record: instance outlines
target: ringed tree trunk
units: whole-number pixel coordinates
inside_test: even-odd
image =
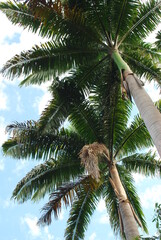
[[[113,186],[115,193],[118,198],[119,202],[120,220],[121,223],[119,224],[122,224],[122,231],[124,231],[126,238],[126,240],[129,240],[140,239],[139,237],[138,224],[141,226],[141,224],[138,219],[129,201],[128,201],[126,193],[120,179],[116,166],[113,164],[110,168],[111,179],[110,180],[112,186]]]
[[[94,143],[87,145],[84,146],[81,150],[79,154],[79,156],[81,159],[81,164],[86,167],[85,168],[88,173],[95,181],[99,182],[100,174],[100,172],[98,164],[98,155],[106,157],[111,177],[109,179],[111,184],[118,199],[119,203],[119,213],[120,229],[123,234],[124,231],[126,238],[126,240],[130,240],[139,239],[139,235],[138,226],[142,227],[141,223],[136,215],[132,206],[128,200],[127,197],[125,190],[122,184],[115,164],[110,160],[110,156],[109,151],[104,144],[99,144],[101,143],[94,142]]]
[[[141,85],[139,80],[135,77],[130,68],[127,64],[122,58],[117,50],[115,50],[112,54],[112,58],[113,58],[118,67],[121,72],[123,71],[123,76],[128,86],[130,92],[134,100],[142,118],[152,138],[155,145],[160,156],[161,158],[161,115],[160,113],[147,93],[144,89],[145,88]]]

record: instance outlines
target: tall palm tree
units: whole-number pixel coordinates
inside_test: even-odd
[[[90,86],[91,94],[87,96],[87,89],[77,84],[75,75],[60,80],[58,79],[51,85],[50,89],[53,94],[53,98],[38,122],[29,121],[22,124],[16,123],[7,127],[7,131],[14,133],[11,138],[3,144],[3,149],[4,153],[16,158],[29,158],[45,160],[45,163],[38,165],[27,174],[18,184],[13,192],[13,197],[19,202],[23,202],[31,198],[34,201],[38,200],[48,193],[50,193],[50,201],[43,207],[43,214],[39,220],[39,224],[50,224],[52,212],[56,218],[63,204],[71,206],[70,216],[67,223],[67,227],[65,233],[65,239],[84,239],[84,234],[88,224],[98,202],[101,197],[105,199],[107,210],[109,214],[111,226],[116,234],[119,232],[128,239],[131,240],[139,236],[138,227],[138,223],[146,232],[147,230],[143,214],[140,204],[133,182],[131,172],[140,172],[145,175],[155,176],[157,172],[161,173],[161,164],[151,152],[145,153],[136,153],[139,149],[152,146],[151,138],[143,122],[137,115],[131,123],[128,122],[131,110],[131,102],[123,102],[119,89],[120,85],[117,73],[115,76],[111,76],[110,81],[106,81],[106,75],[102,76],[102,82],[98,85],[94,84],[99,76],[95,75]],[[67,117],[71,125],[68,130],[63,128],[62,124]],[[112,86],[111,81],[115,81]],[[85,172],[83,165],[85,165]]]
[[[160,44],[151,44],[144,41],[147,36],[157,27],[161,19],[161,1],[157,0],[150,0],[143,3],[138,0],[84,0],[80,1],[76,0],[62,0],[44,1],[30,0],[23,3],[9,1],[6,3],[0,3],[0,10],[5,13],[12,23],[17,24],[34,32],[38,32],[43,37],[49,38],[49,42],[32,48],[30,51],[23,52],[9,60],[3,67],[2,72],[11,78],[22,75],[27,77],[20,84],[29,84],[36,83],[40,84],[47,80],[53,80],[62,73],[81,66],[81,72],[77,72],[77,76],[80,80],[80,85],[83,81],[88,87],[88,83],[91,79],[96,70],[100,76],[103,70],[106,74],[107,82],[109,77],[109,72],[106,73],[103,67],[114,62],[118,69],[117,73],[121,78],[123,95],[132,96],[149,131],[161,157],[161,116],[157,109],[143,88],[143,83],[139,78],[143,76],[150,82],[153,78],[160,87],[161,72],[158,63],[161,59],[160,50]],[[98,77],[98,84],[103,80]],[[116,73],[110,72],[111,75]]]

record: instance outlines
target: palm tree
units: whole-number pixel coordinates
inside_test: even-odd
[[[67,227],[65,233],[65,239],[84,239],[84,234],[88,224],[98,202],[101,197],[105,199],[107,210],[109,214],[111,226],[116,234],[119,232],[128,239],[133,239],[139,236],[138,225],[143,227],[144,231],[147,231],[145,220],[133,182],[131,172],[140,172],[146,176],[150,175],[153,176],[161,172],[161,165],[159,161],[155,160],[155,156],[151,152],[145,153],[136,153],[139,149],[152,146],[151,138],[147,131],[143,122],[137,115],[131,123],[127,123],[131,112],[131,103],[127,101],[123,101],[120,94],[120,86],[118,75],[111,76],[110,81],[106,82],[106,75],[101,76],[102,82],[98,85],[95,84],[98,77],[96,73],[93,77],[90,87],[92,95],[87,96],[86,88],[79,86],[76,81],[75,75],[67,77],[61,80],[57,79],[50,87],[53,97],[49,105],[44,111],[38,122],[29,121],[23,124],[17,123],[11,125],[7,127],[7,131],[13,133],[12,137],[2,145],[4,153],[13,157],[24,159],[29,158],[45,160],[45,162],[37,166],[28,173],[17,185],[13,193],[13,197],[19,202],[23,202],[29,199],[34,201],[38,200],[48,193],[50,193],[50,201],[43,207],[43,214],[39,220],[39,224],[50,224],[52,212],[57,217],[63,204],[71,206],[70,216],[67,223]],[[71,124],[69,128],[65,129],[62,124],[67,117]],[[83,165],[85,165],[85,172]]]
[[[80,81],[80,85],[83,81],[88,87],[88,82],[92,80],[92,75],[99,72],[98,76],[101,76],[103,70],[108,82],[109,74],[113,76],[116,72],[121,78],[123,95],[128,95],[129,99],[132,96],[136,104],[161,157],[161,116],[157,109],[143,88],[143,83],[139,78],[143,76],[150,81],[154,79],[160,88],[161,71],[157,64],[161,60],[160,49],[160,45],[157,40],[157,45],[148,43],[143,40],[154,30],[160,21],[161,13],[160,7],[161,1],[157,0],[150,0],[143,3],[138,0],[130,0],[126,1],[118,0],[111,0],[107,1],[101,0],[85,0],[81,1],[75,0],[71,1],[66,0],[44,1],[30,0],[23,3],[9,1],[6,3],[0,3],[0,8],[12,22],[13,24],[17,24],[34,32],[38,32],[41,36],[49,38],[49,42],[32,48],[30,51],[23,52],[9,60],[3,67],[2,72],[11,79],[22,75],[27,77],[20,83],[26,85],[34,83],[40,84],[47,80],[53,80],[61,74],[73,69],[77,70],[78,65],[82,70],[76,74]],[[105,71],[104,66],[110,65],[114,62],[119,70],[114,73],[112,68],[110,73]],[[102,81],[101,77],[98,77],[98,84]],[[160,39],[160,32],[157,37]],[[138,74],[138,78],[134,73]]]

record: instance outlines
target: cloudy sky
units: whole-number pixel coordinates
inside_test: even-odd
[[[29,201],[24,204],[20,205],[10,199],[13,189],[23,176],[37,164],[37,162],[15,160],[4,156],[1,150],[0,155],[0,234],[0,238],[4,240],[64,240],[63,236],[67,218],[68,218],[68,209],[63,209],[59,217],[59,220],[53,220],[52,225],[49,227],[39,228],[36,224],[38,218],[39,218],[41,208],[48,199],[48,197],[38,203],[32,203]],[[0,75],[0,145],[7,139],[7,135],[5,135],[5,127],[6,125],[15,121],[22,122],[31,119],[37,120],[39,117],[44,107],[50,98],[45,86],[21,88],[18,87],[19,79],[12,81],[5,79]],[[30,47],[41,42],[43,41],[37,36],[22,30],[21,28],[11,25],[9,21],[0,12],[0,69],[6,61],[15,54],[23,50],[32,48]],[[135,174],[134,176],[138,192],[140,196],[148,225],[150,234],[155,234],[155,226],[152,224],[153,212],[155,202],[161,202],[161,183],[159,179],[155,179],[145,178],[141,175]],[[110,228],[108,216],[105,207],[104,201],[101,200],[92,219],[86,234],[85,240],[119,239],[120,238],[114,237]],[[157,100],[159,97],[159,90],[156,90],[153,84],[151,85],[147,84],[146,88],[153,100]]]

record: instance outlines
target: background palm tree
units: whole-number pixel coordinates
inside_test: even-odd
[[[140,77],[144,76],[148,80],[154,79],[160,87],[160,81],[161,73],[157,63],[161,60],[160,50],[160,46],[157,41],[157,45],[148,43],[143,40],[157,27],[160,20],[161,13],[160,8],[161,2],[152,0],[142,3],[139,1],[130,0],[126,1],[117,0],[105,1],[92,0],[74,1],[33,1],[25,1],[26,4],[8,1],[8,3],[1,3],[0,8],[14,24],[18,24],[34,32],[38,32],[43,37],[48,37],[50,41],[40,46],[35,46],[30,50],[17,55],[7,62],[2,70],[4,74],[12,78],[22,75],[27,77],[21,83],[21,85],[26,84],[38,83],[39,84],[47,80],[53,80],[61,74],[76,68],[76,75],[79,80],[79,84],[84,83],[87,87],[89,81],[92,81],[92,76],[97,70],[98,76],[98,83],[102,81],[102,70],[108,81],[111,76],[117,73],[121,78],[122,94],[131,98],[131,93],[137,106],[161,157],[161,116],[148,96],[142,86],[142,82],[132,73],[134,72]],[[116,64],[118,71],[111,68],[109,73],[105,68],[114,63]],[[81,67],[81,71],[77,71],[77,66]]]
[[[112,88],[111,82],[106,82],[106,74],[100,84],[96,86],[95,83],[97,76],[93,76],[93,80],[90,86],[91,94],[87,95],[86,89],[80,87],[77,83],[74,75],[54,82],[50,89],[54,96],[49,105],[44,111],[38,122],[29,121],[22,124],[16,123],[7,127],[7,131],[14,133],[11,138],[3,144],[3,149],[4,153],[16,158],[31,158],[45,160],[45,162],[32,169],[18,184],[13,192],[13,198],[21,202],[31,199],[34,201],[38,200],[48,193],[50,193],[50,200],[43,208],[43,214],[39,221],[40,224],[50,224],[52,211],[57,216],[61,209],[63,204],[68,205],[72,204],[65,234],[65,239],[84,239],[84,234],[91,217],[100,198],[104,197],[109,215],[111,226],[116,234],[119,232],[129,240],[138,235],[137,224],[135,220],[147,231],[146,225],[139,201],[133,182],[131,172],[140,172],[147,176],[149,175],[153,176],[161,170],[161,165],[159,161],[155,160],[155,155],[150,152],[142,154],[136,153],[139,149],[152,146],[151,138],[147,131],[145,126],[142,121],[137,115],[131,123],[128,122],[131,111],[131,103],[123,101],[119,92],[120,86],[117,76],[110,78],[114,83]],[[99,153],[98,168],[99,166],[98,178],[94,178],[89,169],[87,169],[89,174],[85,173],[78,154],[85,144],[89,144],[84,148],[89,149],[94,145],[94,150],[101,145],[104,149]],[[127,225],[126,218],[122,211],[122,205],[127,206],[132,218],[134,229],[132,233],[130,226]],[[68,129],[63,129],[62,124],[67,117],[72,126]],[[90,151],[86,152],[82,150],[81,157],[88,158]],[[94,142],[99,142],[96,144],[91,144]]]

